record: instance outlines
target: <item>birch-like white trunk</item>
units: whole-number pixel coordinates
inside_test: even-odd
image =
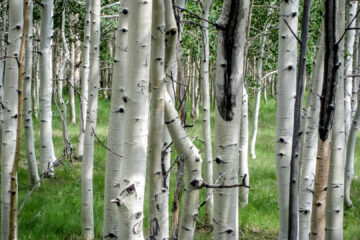
[[[41,66],[40,71],[40,91],[39,95],[40,101],[40,174],[49,177],[54,177],[54,172],[53,163],[56,159],[54,151],[52,136],[52,111],[51,107],[52,97],[52,80],[53,76],[52,71],[52,48],[53,26],[53,12],[54,4],[53,0],[41,0],[41,31],[39,53],[40,51],[40,61],[39,65]]]
[[[3,0],[1,5],[3,10],[2,11],[1,31],[0,40],[0,56],[1,60],[5,55],[6,57],[6,50],[5,46],[6,41],[7,21],[7,13],[8,0]],[[2,104],[3,98],[3,89],[5,62],[6,61],[0,61],[0,105]],[[3,108],[0,107],[0,143],[2,143],[2,136],[3,122],[1,121],[3,117]],[[2,148],[2,144],[0,144],[0,152]]]
[[[202,55],[201,64],[200,79],[201,83],[202,103],[202,114],[204,150],[205,174],[205,181],[211,184],[213,183],[212,150],[211,125],[211,121],[210,116],[211,112],[210,103],[210,91],[209,86],[210,82],[209,75],[209,57],[210,53],[209,44],[209,39],[208,22],[206,21],[209,17],[210,8],[213,1],[211,0],[206,0],[203,4],[202,14],[201,17],[206,20],[200,21],[203,26],[202,31]],[[206,190],[206,196],[211,195],[205,206],[206,222],[212,225],[213,217],[213,202],[212,189],[208,188]]]
[[[103,236],[104,238],[112,236],[119,238],[120,234],[120,216],[116,205],[110,201],[116,198],[120,193],[120,188],[124,185],[121,182],[121,170],[123,159],[122,155],[124,142],[124,99],[124,85],[126,78],[128,49],[128,0],[122,0],[120,7],[120,12],[115,39],[115,49],[112,87],[110,113],[107,147],[112,151],[107,150],[106,161],[105,184],[104,209],[104,227]]]
[[[9,239],[10,221],[10,175],[13,168],[16,148],[17,123],[18,105],[18,81],[17,81],[19,72],[17,59],[18,55],[19,57],[23,23],[23,0],[11,0],[9,3],[9,27],[6,56],[10,56],[5,61],[4,85],[3,106],[4,110],[2,119],[3,123],[3,133],[1,159],[1,225],[1,239]]]
[[[178,114],[167,92],[165,95],[165,123],[170,133],[176,147],[179,153],[184,160],[186,179],[183,201],[182,213],[180,221],[179,232],[178,239],[187,239],[191,240],[194,238],[195,228],[198,212],[199,189],[196,185],[203,182],[201,174],[201,167],[202,161],[200,153],[190,139],[182,126],[182,124]]]
[[[90,39],[91,5],[91,0],[86,0],[85,13],[84,33],[84,37],[82,57],[81,87],[80,108],[80,120],[79,122],[80,126],[80,130],[77,147],[76,156],[79,160],[83,157],[84,149],[84,138],[86,123],[87,114],[88,98],[89,73],[90,51]]]
[[[70,121],[72,124],[76,124],[76,117],[75,98],[74,90],[75,84],[75,43],[73,42],[71,43],[70,58],[70,72],[68,88],[70,101],[69,100],[70,106]]]
[[[33,124],[32,115],[32,105],[31,90],[33,63],[33,4],[30,4],[28,12],[28,26],[26,39],[25,52],[25,69],[23,84],[23,116],[25,132],[26,146],[26,155],[28,167],[30,183],[30,186],[35,187],[40,186],[40,180],[37,166],[35,148]]]
[[[240,180],[241,182],[244,177],[245,179],[245,183],[248,187],[250,185],[249,180],[248,157],[248,150],[249,146],[248,141],[248,95],[245,87],[244,86],[242,95],[241,114],[241,118],[240,123],[241,121],[240,131],[239,154],[240,158],[239,173]],[[243,187],[239,189],[239,204],[241,207],[245,207],[248,203],[249,188],[248,188]]]
[[[96,126],[98,106],[99,71],[100,65],[99,57],[100,45],[100,37],[101,33],[100,28],[101,0],[92,0],[91,5],[91,16],[90,45],[89,80],[88,106],[86,122],[84,148],[84,153],[82,165],[82,234],[83,238],[89,240],[94,239],[94,227],[93,204],[93,172],[94,150],[94,137]]]
[[[227,0],[223,4],[222,13],[217,23],[224,28],[219,29],[218,38],[218,45],[216,65],[216,101],[215,124],[215,138],[214,153],[215,157],[214,174],[214,178],[221,184],[229,185],[238,183],[238,175],[239,161],[238,156],[240,120],[239,119],[243,84],[244,79],[246,38],[246,34],[243,34],[247,28],[249,11],[249,1]],[[223,189],[221,188],[214,190],[214,215],[213,220],[214,224],[213,237],[214,240],[223,239],[239,239],[238,220],[238,188]]]
[[[324,28],[322,24],[319,41],[318,40],[314,66],[310,85],[306,118],[304,121],[305,128],[304,133],[304,137],[302,147],[302,152],[300,156],[299,203],[299,239],[304,240],[310,239],[309,238],[313,196],[314,182],[316,169],[316,165],[318,140],[318,131],[320,107],[320,97],[322,92],[324,69],[325,37]]]
[[[345,135],[347,140],[349,135],[349,131],[351,124],[351,118],[352,120],[351,112],[353,84],[353,77],[349,77],[353,72],[353,53],[355,37],[356,31],[352,30],[347,31],[347,37],[345,43],[346,58],[345,61],[345,76],[344,95],[345,117]],[[347,9],[346,18],[346,26],[349,26],[351,28],[356,28],[356,18],[354,19],[357,11],[358,1],[355,1],[347,1],[347,5],[348,5]]]
[[[293,1],[281,1],[280,6],[279,32],[278,69],[277,98],[276,123],[276,163],[277,175],[278,195],[279,217],[279,224],[280,226],[278,239],[288,239],[289,196],[290,162],[291,158],[294,110],[296,83],[297,51],[297,46],[298,42],[285,22],[286,20],[293,32],[297,33],[298,23],[298,15],[299,1],[295,0]]]
[[[262,90],[261,92],[262,85],[263,83],[264,89],[264,98],[265,100],[266,92],[266,79],[263,79],[262,77],[263,63],[265,50],[265,46],[267,38],[266,35],[262,35],[260,39],[260,52],[259,57],[256,68],[256,73],[257,85],[258,89],[256,93],[256,97],[255,101],[254,112],[253,127],[251,141],[250,151],[252,158],[252,159],[256,159],[256,150],[255,152],[257,134],[258,128],[258,123],[259,113],[261,101],[261,96]],[[270,7],[267,14],[267,18],[271,18],[270,17],[273,12],[273,8],[271,7]],[[266,21],[264,31],[267,32],[269,23]],[[271,2],[271,6],[273,5]]]
[[[165,87],[165,70],[164,66],[165,56],[165,11],[164,0],[153,0],[151,51],[150,65],[151,97],[150,120],[149,140],[148,151],[149,151],[148,176],[149,201],[148,212],[149,239],[158,240],[164,239],[163,232],[167,235],[168,229],[163,228],[168,226],[169,223],[163,224],[163,220],[169,220],[162,218],[163,198],[161,199],[163,183],[163,174],[161,161],[162,156],[164,121],[164,96],[166,88]]]
[[[353,52],[353,75],[359,75],[360,71],[360,67],[359,63],[360,57],[360,45],[359,47],[360,41],[359,42],[360,36],[360,31],[356,31]],[[358,101],[359,81],[359,77],[353,77],[352,93],[351,112],[351,118],[353,118],[357,109]],[[357,17],[356,24],[356,28],[360,29],[360,14],[358,14]]]
[[[149,92],[148,88],[149,82],[149,74],[151,35],[152,0],[131,0],[129,3],[129,28],[128,39],[132,39],[128,43],[128,59],[127,78],[124,85],[123,101],[124,105],[124,144],[122,154],[124,158],[122,162],[120,184],[120,191],[118,197],[119,210],[120,216],[120,230],[119,239],[125,239],[129,240],[144,239],[143,231],[144,211],[144,204],[146,165],[148,137],[149,99]]]
[[[345,132],[344,119],[347,114],[351,115],[351,111],[345,114],[346,109],[343,108],[344,96],[344,85],[345,80],[344,75],[344,41],[341,41],[338,45],[338,62],[339,66],[337,78],[338,82],[336,93],[335,109],[332,132],[331,155],[327,192],[326,217],[325,238],[328,240],[343,240],[343,228],[344,206],[344,164],[346,135]],[[337,1],[337,9],[336,32],[337,40],[345,32],[345,1]]]

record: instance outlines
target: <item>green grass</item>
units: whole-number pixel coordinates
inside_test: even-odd
[[[77,162],[71,163],[67,161],[63,165],[55,169],[56,179],[44,179],[41,183],[41,188],[34,191],[21,213],[19,217],[19,239],[80,239],[81,231],[81,163]],[[240,210],[239,218],[241,239],[276,239],[278,226],[277,195],[275,164],[275,102],[272,98],[267,104],[262,103],[260,114],[258,138],[256,150],[257,156],[256,160],[249,159],[251,188],[249,198],[249,206]],[[102,239],[104,184],[104,177],[106,157],[106,151],[100,144],[96,143],[94,167],[94,199],[95,231],[96,239]],[[352,184],[352,197],[354,205],[353,209],[346,209],[344,225],[345,239],[360,239],[360,182],[357,177]],[[96,133],[102,142],[107,142],[107,130],[110,102],[100,98],[98,124]],[[21,166],[19,172],[19,203],[23,201],[29,189],[25,157],[25,153],[23,149]],[[57,157],[61,157],[63,146],[61,124],[58,112],[54,108],[54,118],[53,122],[54,132],[54,143]],[[193,128],[186,129],[191,137],[198,136],[202,139],[201,121],[197,120]],[[72,144],[76,147],[79,130],[77,125],[69,125],[69,133]],[[196,235],[197,240],[211,239],[211,234],[207,228],[198,228]],[[360,138],[356,148],[356,164],[355,175],[360,176],[359,158],[360,154]],[[35,132],[37,155],[39,157],[39,122],[35,120]],[[252,112],[254,99],[250,99],[249,104],[250,127],[249,131],[251,135]],[[170,191],[174,191],[176,168],[172,171]],[[201,142],[196,141],[196,145],[202,150]],[[212,126],[214,126],[214,113],[211,120]],[[201,200],[206,196],[201,191]],[[147,223],[145,219],[143,227],[147,228]],[[204,212],[200,212],[201,220]],[[173,151],[173,158],[177,151]]]

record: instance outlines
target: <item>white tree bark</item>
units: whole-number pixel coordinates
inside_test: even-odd
[[[353,79],[352,77],[345,77],[344,93],[345,99],[344,97],[345,115],[345,135],[347,140],[349,134],[349,128],[350,130],[352,116],[351,115],[351,110]],[[345,62],[345,76],[350,76],[353,72],[353,53],[355,37],[356,31],[352,30],[347,31],[347,36],[345,44],[346,57]],[[358,1],[352,1],[347,1],[348,6],[346,16],[346,25],[352,28],[356,27],[356,18],[354,19],[355,15],[357,11]]]
[[[34,75],[33,79],[32,96],[32,102],[33,106],[32,107],[33,115],[35,119],[38,119],[38,115],[39,95],[39,87],[40,83],[39,74],[39,58],[40,58],[38,54],[35,54],[34,57]],[[40,39],[40,25],[39,21],[34,21],[34,32],[35,38]],[[39,46],[37,45],[34,46],[34,51],[37,52],[39,52]]]
[[[325,49],[324,42],[325,34],[323,24],[320,31],[320,37],[317,43],[317,50],[315,58],[315,64],[313,68],[313,72],[311,78],[306,118],[303,124],[307,126],[304,131],[304,137],[300,162],[299,203],[299,239],[304,240],[309,239],[313,194],[315,173],[316,171],[317,147],[318,143],[318,131],[320,107],[320,97],[322,92],[324,69],[324,54]]]
[[[198,212],[199,189],[196,184],[202,184],[201,169],[202,159],[199,151],[191,141],[187,135],[183,127],[177,112],[167,92],[165,95],[165,122],[180,156],[184,159],[185,167],[186,180],[183,202],[182,213],[180,223],[178,239],[187,239],[191,240],[194,238],[195,228]]]
[[[162,156],[164,121],[164,94],[166,89],[165,86],[165,70],[164,66],[165,56],[165,9],[164,0],[153,0],[151,51],[150,69],[151,93],[150,124],[148,149],[149,153],[148,174],[149,203],[148,212],[149,239],[158,240],[164,239],[164,235],[168,235],[168,230],[164,227],[168,227],[168,223],[162,223],[165,220],[161,214],[165,211],[160,210],[164,207],[162,200],[163,174],[161,161]]]
[[[256,159],[256,150],[255,152],[257,134],[258,128],[258,123],[259,113],[261,101],[261,90],[263,84],[264,88],[264,98],[265,100],[266,90],[266,79],[262,78],[263,63],[265,50],[265,46],[267,38],[267,37],[268,36],[264,35],[260,37],[260,53],[256,68],[256,72],[257,86],[259,89],[256,93],[256,97],[254,109],[254,113],[253,126],[251,141],[250,151],[252,158],[252,159]],[[273,8],[272,7],[268,10],[267,14],[267,18],[271,18],[270,17],[273,12]],[[267,32],[268,30],[269,20],[266,21],[264,31]],[[273,5],[272,2],[271,5]]]
[[[76,156],[77,158],[81,159],[83,155],[84,151],[84,136],[86,124],[87,113],[88,99],[88,84],[89,72],[90,50],[90,33],[91,11],[91,0],[86,0],[85,14],[84,33],[84,38],[82,58],[81,86],[80,109],[80,130],[77,147]]]
[[[91,16],[90,45],[89,80],[88,106],[86,122],[84,148],[84,153],[82,167],[82,237],[89,240],[94,239],[94,228],[93,205],[93,172],[94,150],[94,134],[96,127],[98,104],[99,71],[100,65],[99,57],[100,43],[100,37],[101,33],[100,28],[101,0],[92,0],[91,5]]]
[[[71,43],[70,60],[70,72],[68,88],[70,100],[70,121],[72,124],[76,124],[76,117],[75,98],[74,90],[75,84],[75,43],[73,42]]]
[[[5,45],[7,26],[7,12],[8,0],[3,0],[2,3],[2,16],[0,42],[0,56],[1,60],[5,55],[6,57],[6,50]],[[0,64],[0,105],[2,104],[3,98],[3,89],[5,62],[6,61],[1,61]],[[3,110],[0,106],[0,143],[2,143],[2,136],[3,122],[1,121],[3,117]],[[2,148],[2,144],[0,144],[0,152]]]
[[[241,110],[241,122],[240,133],[239,154],[240,158],[239,173],[240,180],[244,179],[245,177],[245,183],[248,187],[249,185],[249,180],[248,157],[248,150],[249,146],[248,141],[248,96],[246,90],[244,86],[243,90]],[[243,187],[239,189],[239,204],[241,207],[245,207],[248,203],[249,188],[248,188]]]
[[[17,123],[18,107],[18,76],[19,72],[17,58],[19,56],[23,24],[23,0],[13,0],[9,2],[9,27],[6,56],[10,56],[5,61],[4,85],[3,106],[4,110],[3,115],[3,133],[1,159],[2,159],[1,164],[1,239],[7,240],[9,236],[10,224],[10,175],[14,165],[15,152],[16,148]]]
[[[54,172],[53,163],[56,159],[54,151],[52,136],[52,111],[51,107],[52,97],[52,49],[51,44],[52,46],[53,28],[52,30],[53,22],[53,9],[54,7],[53,0],[41,0],[41,35],[39,52],[40,51],[40,100],[40,174],[50,177],[54,177]]]
[[[238,184],[238,172],[239,162],[238,155],[239,133],[240,123],[239,119],[243,85],[246,41],[246,34],[243,34],[247,28],[249,11],[249,1],[227,0],[223,4],[222,13],[217,23],[223,28],[219,30],[218,37],[218,49],[216,65],[216,101],[215,124],[215,140],[214,151],[216,164],[214,166],[214,179],[218,179],[219,184]],[[221,188],[214,190],[214,225],[213,236],[214,240],[223,239],[239,239],[238,222],[238,189],[234,188],[226,189]]]
[[[207,0],[203,2],[203,7],[201,17],[206,20],[201,20],[202,28],[202,55],[201,64],[200,79],[201,83],[202,103],[203,136],[204,146],[205,177],[205,181],[212,185],[213,181],[212,152],[211,124],[210,116],[211,112],[210,105],[210,91],[209,86],[210,82],[209,75],[209,57],[210,53],[209,44],[209,39],[208,22],[206,21],[209,17],[210,8],[213,1],[211,0]],[[211,195],[205,206],[206,222],[212,224],[213,216],[213,202],[212,189],[208,188],[206,190],[206,196]]]
[[[292,30],[297,34],[298,22],[298,10],[299,4],[298,0],[292,1],[281,1],[280,6],[279,33],[278,75],[277,92],[276,128],[276,160],[277,176],[278,194],[279,216],[279,224],[280,226],[278,239],[287,239],[288,237],[289,184],[290,174],[290,165],[292,146],[293,123],[296,83],[297,51],[297,46],[298,42],[291,32],[285,22],[286,20]]]
[[[26,39],[25,54],[25,69],[23,85],[23,116],[25,132],[26,146],[26,153],[29,175],[30,182],[30,186],[35,187],[40,187],[40,180],[37,166],[35,148],[33,124],[32,115],[32,105],[31,90],[33,62],[33,53],[32,55],[33,47],[33,4],[30,4],[28,12],[28,26]]]
[[[360,31],[356,31],[354,44],[353,53],[353,75],[357,76],[360,72],[360,67],[359,63],[360,57],[360,49],[359,45]],[[357,109],[359,85],[359,77],[353,77],[352,93],[351,112],[351,118],[353,118]],[[356,26],[358,28],[360,28],[360,14],[357,15]]]
[[[106,162],[105,185],[104,216],[104,229],[103,234],[104,238],[112,236],[120,237],[120,216],[116,205],[110,202],[120,194],[120,189],[123,185],[121,182],[121,168],[123,159],[124,131],[124,88],[124,84],[126,79],[128,49],[128,0],[122,0],[120,7],[120,12],[116,34],[115,45],[115,50],[111,99],[109,126],[107,146],[111,151],[107,150]]]
[[[120,230],[119,239],[126,239],[131,240],[140,239],[144,239],[143,232],[143,225],[144,213],[143,209],[144,199],[145,183],[148,134],[148,111],[149,99],[148,95],[150,55],[152,0],[133,0],[129,2],[129,34],[128,38],[132,40],[128,42],[128,57],[127,80],[124,85],[124,94],[123,98],[124,106],[124,135],[123,160],[121,172],[120,184],[125,184],[120,186],[120,192],[118,196],[119,202],[120,224]]]
[[[331,155],[328,184],[326,210],[326,223],[325,232],[327,240],[343,240],[343,227],[344,205],[344,170],[345,144],[346,140],[344,121],[346,109],[343,108],[345,82],[344,75],[344,41],[341,41],[338,45],[338,62],[339,66],[337,78],[338,78],[338,83],[336,93],[335,109],[332,133]],[[337,40],[345,32],[345,1],[337,1],[337,9],[336,32]],[[351,111],[347,114],[351,115]]]

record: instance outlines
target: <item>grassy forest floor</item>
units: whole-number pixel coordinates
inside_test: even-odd
[[[72,163],[65,161],[63,165],[55,169],[56,178],[42,180],[40,188],[34,191],[21,212],[19,218],[19,239],[45,239],[49,240],[80,239],[81,231],[81,162]],[[245,208],[240,210],[239,218],[241,239],[276,239],[278,226],[277,195],[275,164],[275,100],[270,99],[266,105],[262,102],[260,113],[258,138],[256,150],[257,156],[256,160],[249,159],[251,189],[249,197],[249,205]],[[102,239],[104,186],[104,178],[106,158],[106,151],[99,143],[95,143],[94,182],[94,206],[96,239]],[[360,239],[360,181],[357,176],[352,185],[352,196],[354,208],[345,210],[344,230],[346,239]],[[110,101],[100,98],[97,129],[96,133],[102,142],[106,144]],[[29,190],[25,156],[24,149],[21,156],[21,167],[19,171],[19,204],[23,201]],[[61,157],[63,148],[61,124],[59,115],[54,108],[53,137],[57,157]],[[203,228],[199,225],[195,239],[199,240],[212,239],[208,228]],[[73,146],[76,147],[79,130],[78,125],[69,125],[69,133]],[[202,137],[201,120],[197,120],[194,127],[187,129],[189,135]],[[356,146],[356,164],[355,175],[360,176],[360,141],[359,137]],[[39,121],[35,120],[35,132],[37,155],[39,159]],[[249,133],[251,134],[252,113],[254,99],[250,97],[249,106],[250,112]],[[174,192],[176,168],[172,170],[170,192]],[[213,129],[214,123],[214,112],[211,121]],[[201,143],[196,141],[197,146],[202,149]],[[202,191],[201,200],[206,196]],[[144,224],[146,231],[147,225],[146,218]],[[199,218],[202,219],[203,212]]]

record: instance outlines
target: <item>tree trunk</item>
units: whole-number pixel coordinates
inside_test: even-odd
[[[219,26],[218,41],[216,84],[215,142],[214,150],[215,154],[214,178],[218,180],[220,184],[238,184],[238,173],[239,161],[238,156],[239,130],[240,126],[239,115],[239,105],[242,98],[242,89],[244,85],[244,72],[246,39],[246,35],[243,34],[247,28],[249,11],[249,1],[225,0],[223,6],[222,13],[218,22]],[[214,191],[214,225],[213,236],[214,240],[221,239],[239,239],[238,222],[238,189],[230,188],[229,189],[219,188]]]
[[[89,80],[89,86],[87,115],[85,132],[84,151],[82,170],[82,234],[83,238],[89,240],[94,239],[94,228],[93,205],[93,172],[94,150],[94,136],[96,127],[98,106],[99,71],[100,65],[99,57],[100,45],[100,37],[101,33],[100,28],[101,0],[92,0],[91,5],[91,13],[90,42]]]
[[[244,86],[243,90],[241,110],[241,121],[240,133],[239,154],[240,158],[239,173],[240,180],[244,179],[245,177],[245,183],[248,187],[249,185],[249,180],[248,157],[248,103],[248,96],[246,90]],[[239,191],[239,204],[241,207],[245,207],[248,203],[249,188],[240,188]]]
[[[39,54],[35,54],[34,57],[34,65],[33,63],[34,69],[34,76],[32,80],[33,81],[32,88],[32,107],[33,115],[35,119],[38,119],[38,115],[39,95],[39,81],[40,83],[39,74]],[[34,21],[34,34],[36,39],[40,39],[40,25],[38,21]],[[39,49],[38,45],[35,45],[33,50],[35,53],[39,53]]]
[[[3,0],[2,3],[2,18],[1,29],[0,52],[0,56],[1,60],[5,55],[6,57],[6,33],[8,28],[7,27],[7,16],[8,0]],[[3,103],[3,98],[4,94],[3,89],[4,76],[5,66],[5,61],[0,61],[0,105],[4,104]],[[3,109],[4,108],[0,107],[0,143],[2,143],[3,119]],[[2,148],[2,144],[0,144],[0,152]]]
[[[345,43],[346,58],[345,61],[345,78],[344,93],[345,99],[344,97],[345,117],[345,131],[346,141],[347,141],[351,124],[352,114],[351,115],[352,96],[353,78],[348,76],[352,75],[353,71],[353,53],[355,37],[356,31],[352,30],[347,31],[347,37]],[[346,18],[346,26],[349,26],[351,28],[356,28],[356,18],[354,19],[355,15],[357,11],[358,1],[350,0],[352,1],[347,1],[347,5],[348,5],[347,9]]]
[[[18,113],[18,81],[19,72],[17,58],[19,56],[23,24],[23,0],[13,0],[9,2],[9,28],[6,56],[13,56],[5,59],[4,85],[3,106],[5,110],[3,113],[3,130],[1,166],[1,239],[8,240],[10,233],[10,219],[11,205],[10,207],[11,190],[10,183],[11,179],[10,175],[14,166],[15,152],[16,150],[18,121],[17,117]]]
[[[184,160],[186,177],[182,212],[179,229],[178,239],[187,239],[191,240],[194,238],[195,228],[198,212],[198,207],[199,191],[198,184],[202,183],[201,170],[202,159],[199,151],[191,141],[187,135],[187,134],[182,126],[181,121],[175,108],[168,94],[165,94],[165,123],[170,133],[176,147],[180,155]]]
[[[124,95],[124,86],[127,74],[126,70],[128,67],[128,51],[125,50],[128,49],[128,9],[129,1],[125,0],[121,2],[115,42],[115,52],[113,70],[113,77],[109,125],[108,139],[107,143],[108,149],[106,157],[105,188],[104,211],[104,227],[103,236],[104,238],[112,236],[119,238],[120,234],[120,216],[116,205],[110,202],[115,198],[120,194],[119,189],[123,186],[121,182],[121,171],[123,158],[124,134],[124,124],[125,104],[123,99]]]
[[[167,235],[168,229],[164,229],[169,223],[163,224],[163,220],[168,221],[161,216],[163,205],[161,196],[162,188],[162,178],[163,180],[161,163],[162,151],[162,144],[164,124],[164,101],[165,85],[164,81],[165,77],[165,70],[164,66],[165,56],[165,11],[164,0],[153,0],[151,51],[151,60],[150,64],[151,68],[150,73],[151,98],[150,119],[149,141],[148,145],[149,155],[148,171],[149,187],[149,208],[148,213],[149,239],[158,240],[164,239],[163,232]]]
[[[33,4],[30,4],[28,12],[28,26],[26,38],[25,55],[25,66],[23,92],[23,115],[25,132],[26,146],[26,155],[29,173],[30,185],[33,188],[40,186],[40,180],[38,172],[36,157],[35,148],[34,135],[32,115],[32,104],[31,91],[33,59],[33,53],[32,55],[33,47]]]
[[[297,33],[298,21],[298,13],[299,1],[295,0],[293,1],[281,1],[280,6],[279,38],[278,73],[276,123],[276,160],[277,176],[278,194],[279,216],[279,224],[280,226],[278,239],[288,239],[289,197],[290,162],[291,161],[292,141],[294,118],[294,110],[296,82],[297,52],[297,39],[294,37],[286,23],[288,23],[293,32]]]
[[[211,119],[210,94],[209,86],[210,82],[209,75],[209,57],[210,53],[209,44],[209,37],[208,22],[206,21],[209,17],[209,13],[212,2],[212,0],[206,0],[203,4],[202,14],[201,17],[206,20],[201,21],[202,27],[203,25],[202,32],[203,36],[202,37],[202,53],[200,79],[201,83],[202,101],[202,114],[203,126],[202,124],[203,131],[204,151],[205,173],[205,181],[212,185],[213,181],[212,153],[211,123]],[[206,190],[206,196],[211,195],[205,206],[205,219],[207,224],[212,224],[213,216],[213,202],[212,189],[208,188]]]
[[[76,117],[75,98],[74,90],[75,86],[75,43],[73,42],[71,43],[70,60],[70,72],[68,88],[70,100],[70,120],[71,124],[76,124]]]
[[[127,69],[127,80],[124,85],[124,94],[123,98],[125,115],[124,120],[124,136],[123,159],[120,183],[125,185],[120,186],[120,191],[118,197],[119,202],[120,224],[120,234],[119,239],[126,239],[131,240],[140,239],[144,239],[143,230],[144,209],[143,209],[145,185],[146,165],[148,134],[148,104],[149,67],[150,51],[151,31],[152,1],[147,1],[145,5],[143,1],[129,1],[129,33],[128,54],[129,66]]]
[[[324,38],[325,36],[323,24],[320,30],[320,37],[317,43],[317,48],[311,81],[309,92],[306,120],[306,127],[304,130],[304,137],[300,162],[299,197],[299,239],[308,240],[310,236],[310,224],[313,194],[316,163],[317,152],[319,116],[320,110],[320,98],[323,84],[324,66]]]
[[[256,70],[257,88],[259,89],[256,93],[256,97],[254,111],[253,128],[252,132],[251,145],[251,153],[252,159],[256,159],[256,151],[255,153],[256,142],[258,127],[258,123],[259,113],[261,101],[261,96],[262,80],[263,82],[262,76],[263,64],[265,48],[266,40],[267,39],[266,35],[262,35],[260,39],[260,53],[258,62]],[[268,20],[273,12],[273,8],[269,8],[268,12],[267,13]],[[266,79],[264,79],[264,98],[265,100],[266,92]],[[266,21],[264,31],[267,32],[268,30],[269,21]],[[271,5],[273,5],[272,2]]]
[[[41,36],[39,53],[40,51],[40,61],[39,65],[41,66],[40,73],[40,174],[46,177],[54,177],[54,172],[53,163],[56,159],[54,151],[52,136],[52,111],[51,107],[52,95],[52,47],[51,49],[53,33],[53,9],[54,7],[53,0],[42,0],[41,15]]]
[[[90,52],[90,33],[91,11],[91,0],[86,0],[85,12],[84,35],[84,40],[82,57],[82,61],[81,84],[80,110],[80,132],[78,140],[77,148],[76,157],[81,160],[83,156],[84,150],[84,138],[86,123],[87,116],[88,98],[89,70]]]
[[[176,186],[174,194],[174,198],[172,206],[172,229],[171,233],[174,240],[178,240],[179,225],[180,211],[181,203],[181,199],[183,191],[183,185],[184,167],[184,163],[183,159],[179,158],[177,158],[177,164],[178,166],[176,178]]]
[[[343,240],[343,227],[344,205],[344,185],[345,149],[346,135],[344,124],[346,114],[343,106],[344,98],[344,45],[344,41],[340,41],[338,44],[338,61],[337,78],[338,84],[336,92],[335,110],[333,123],[332,136],[331,157],[328,182],[326,213],[326,219],[325,238],[328,240]],[[337,24],[336,38],[338,42],[340,38],[345,31],[345,1],[337,1],[336,9],[337,13],[336,24]],[[348,114],[351,116],[351,108]]]
[[[334,131],[339,130],[339,125],[343,125],[344,122],[340,123],[338,114],[340,103],[342,107],[343,101],[334,101],[340,98],[336,95],[343,94],[338,92],[343,90],[341,86],[342,82],[340,82],[340,86],[338,86],[338,70],[341,76],[344,69],[342,63],[343,59],[339,58],[339,52],[342,57],[343,45],[343,40],[338,45],[338,40],[337,33],[342,34],[345,29],[341,28],[337,31],[338,27],[337,21],[343,23],[337,16],[337,9],[336,2],[332,0],[325,0],[325,16],[324,20],[325,24],[325,52],[324,75],[324,79],[321,100],[321,104],[319,126],[319,135],[315,182],[313,196],[313,200],[311,222],[311,234],[310,239],[325,239],[325,221],[326,199],[326,195],[328,188],[328,177],[330,161],[330,155],[334,153],[330,148],[331,146],[331,133],[334,116],[334,105],[335,107],[337,121],[334,126]],[[338,143],[339,139],[334,140]]]

